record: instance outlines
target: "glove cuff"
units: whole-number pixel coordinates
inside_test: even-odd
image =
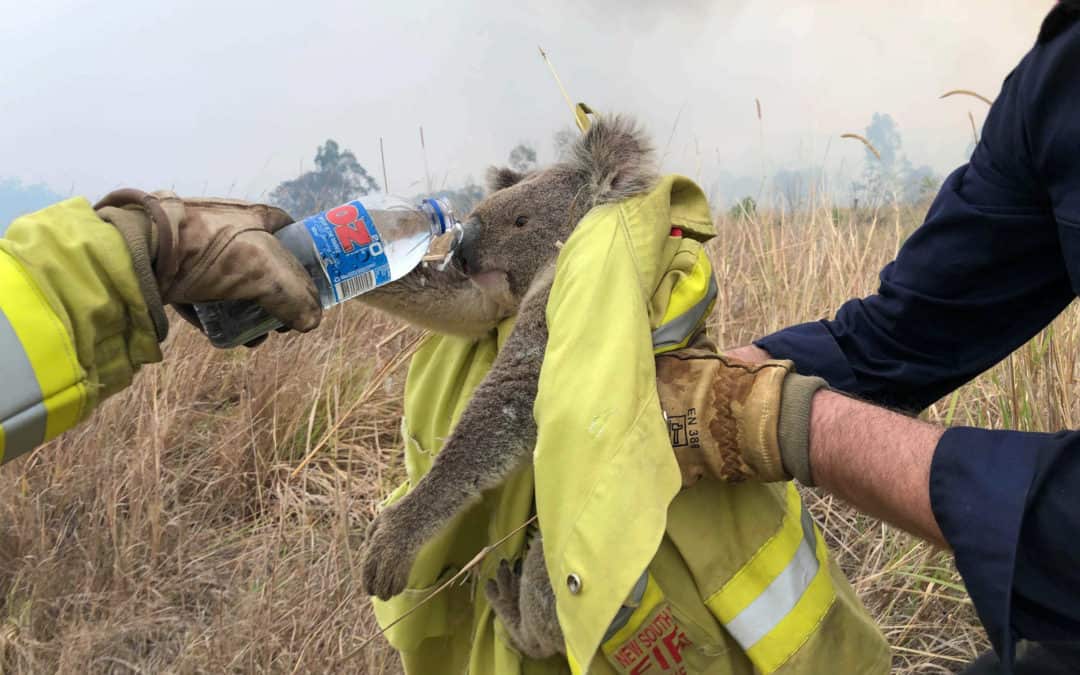
[[[738,424],[738,445],[741,456],[753,471],[752,477],[762,482],[790,481],[791,476],[785,471],[780,452],[779,434],[782,385],[793,371],[794,365],[791,361],[771,360],[756,364],[734,364],[721,355],[721,360],[730,367],[746,368],[751,379],[749,390],[744,397],[736,395],[731,397],[731,412]]]
[[[111,192],[101,199],[93,208],[116,207],[127,209],[140,209],[150,221],[148,229],[150,236],[149,253],[160,296],[166,297],[179,269],[179,258],[176,250],[179,243],[179,232],[185,217],[184,202],[174,193],[167,191],[158,191],[151,194],[136,189],[126,188]]]
[[[812,400],[817,391],[828,386],[822,378],[802,376],[791,372],[784,380],[782,391],[778,430],[779,450],[784,470],[805,486],[814,486],[810,464],[809,447],[809,434]]]
[[[121,200],[112,198],[116,193],[110,193],[95,206],[98,217],[114,226],[122,237],[129,251],[138,285],[144,299],[154,326],[156,337],[160,343],[167,337],[169,325],[153,267],[157,241],[156,232],[149,215],[139,204],[128,201],[125,205]]]

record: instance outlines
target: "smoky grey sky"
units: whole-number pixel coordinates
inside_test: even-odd
[[[944,172],[962,163],[971,138],[969,110],[981,125],[987,107],[974,99],[937,100],[946,89],[971,88],[994,98],[1002,80],[1031,45],[1051,0],[814,0],[626,1],[466,2],[368,1],[87,0],[0,1],[0,178],[15,177],[93,198],[116,186],[172,187],[183,194],[215,194],[254,198],[311,165],[316,145],[332,136],[379,176],[378,137],[384,137],[391,191],[407,194],[422,190],[426,179],[417,126],[425,128],[428,160],[436,187],[481,177],[484,166],[503,160],[518,141],[529,141],[550,161],[553,133],[572,119],[536,49],[546,48],[572,96],[602,111],[633,113],[652,131],[667,168],[707,182],[720,171],[757,176],[784,167],[823,165],[831,172],[861,170],[862,149],[838,134],[864,130],[874,112],[890,112],[900,125],[909,159]],[[764,119],[759,127],[753,99],[762,102]]]

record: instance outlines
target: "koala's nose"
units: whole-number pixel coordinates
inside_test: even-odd
[[[462,264],[463,270],[466,274],[472,274],[480,271],[477,255],[477,247],[479,239],[479,232],[480,228],[479,224],[474,221],[467,221],[462,228],[462,237],[457,250],[457,254]]]

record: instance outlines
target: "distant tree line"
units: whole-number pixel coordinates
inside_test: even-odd
[[[865,131],[865,136],[880,154],[880,160],[868,147],[865,151],[865,165],[862,181],[852,185],[853,198],[868,207],[892,206],[898,204],[914,204],[922,201],[935,193],[941,181],[928,165],[914,166],[904,154],[902,138],[897,122],[888,114],[874,113],[870,124]]]
[[[11,221],[20,216],[38,210],[64,198],[43,184],[36,184],[28,185],[15,178],[9,179],[0,179],[0,230],[4,229]]]
[[[890,114],[875,113],[865,132],[865,136],[879,153],[880,157],[867,147],[865,151],[865,161],[861,178],[851,183],[851,205],[869,209],[886,208],[901,205],[915,205],[925,202],[936,194],[942,180],[929,166],[913,164],[904,153],[902,137],[897,124]],[[839,196],[828,184],[828,177],[822,167],[782,168],[773,174],[770,181],[761,184],[774,207],[792,213],[815,206],[816,198],[823,197],[825,201],[835,202]],[[753,214],[762,195],[755,197],[745,196],[729,209],[730,217],[746,217]],[[727,181],[732,182],[733,176],[725,174]]]
[[[349,149],[342,150],[337,142],[331,139],[317,148],[313,170],[305,172],[296,178],[282,182],[270,194],[271,201],[298,218],[320,212],[349,201],[378,191],[378,184]]]
[[[284,181],[270,192],[269,197],[272,203],[284,209],[297,218],[321,212],[351,200],[381,191],[380,186],[351,150],[342,148],[336,140],[329,139],[315,150],[314,170],[304,172],[296,178]],[[432,192],[414,195],[418,199],[433,197],[446,199],[459,217],[464,217],[483,198],[483,190],[470,176],[461,187],[440,189]],[[529,156],[527,146],[519,146],[512,154],[520,166],[529,161],[535,162],[535,153]]]
[[[902,136],[894,117],[875,112],[864,134],[880,155],[867,148],[862,176],[850,185],[852,205],[872,209],[925,202],[935,194],[941,181],[929,166],[913,164],[904,153]],[[380,186],[352,152],[330,138],[316,149],[314,168],[280,184],[270,194],[271,201],[298,217],[320,212],[349,200],[380,191]],[[709,190],[715,194],[721,181],[739,191],[729,195],[729,216],[737,218],[753,218],[761,207],[778,208],[791,213],[814,206],[815,198],[821,196],[834,203],[839,195],[827,185],[828,177],[822,167],[784,168],[775,172],[769,181],[722,172]],[[460,216],[464,218],[483,197],[484,190],[471,176],[459,186],[440,189],[417,197],[433,196],[446,199]],[[507,164],[517,172],[537,170],[538,153],[535,145],[522,140],[508,152]],[[566,160],[578,131],[567,126],[554,134],[553,147],[556,161]],[[755,183],[758,187],[751,197],[749,190]]]
[[[296,178],[284,181],[270,192],[269,197],[272,203],[284,209],[297,218],[321,212],[348,201],[380,191],[380,186],[351,150],[342,148],[336,140],[330,139],[317,147],[313,170],[304,172]],[[431,197],[446,199],[459,217],[467,215],[484,196],[484,189],[470,176],[458,187],[445,188],[413,196],[418,198]],[[509,152],[507,164],[516,171],[527,172],[537,169],[537,150],[529,142],[520,142]],[[564,146],[567,142],[556,134],[556,151],[559,152],[560,141]]]

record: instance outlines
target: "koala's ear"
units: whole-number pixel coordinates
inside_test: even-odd
[[[659,176],[652,145],[644,131],[630,118],[623,116],[598,116],[588,130],[574,145],[570,162],[585,180],[587,192],[593,205],[619,201],[647,191],[652,188]]]
[[[507,167],[500,167],[492,166],[487,169],[486,176],[486,182],[489,192],[493,192],[510,187],[524,179],[527,174],[515,171]]]

